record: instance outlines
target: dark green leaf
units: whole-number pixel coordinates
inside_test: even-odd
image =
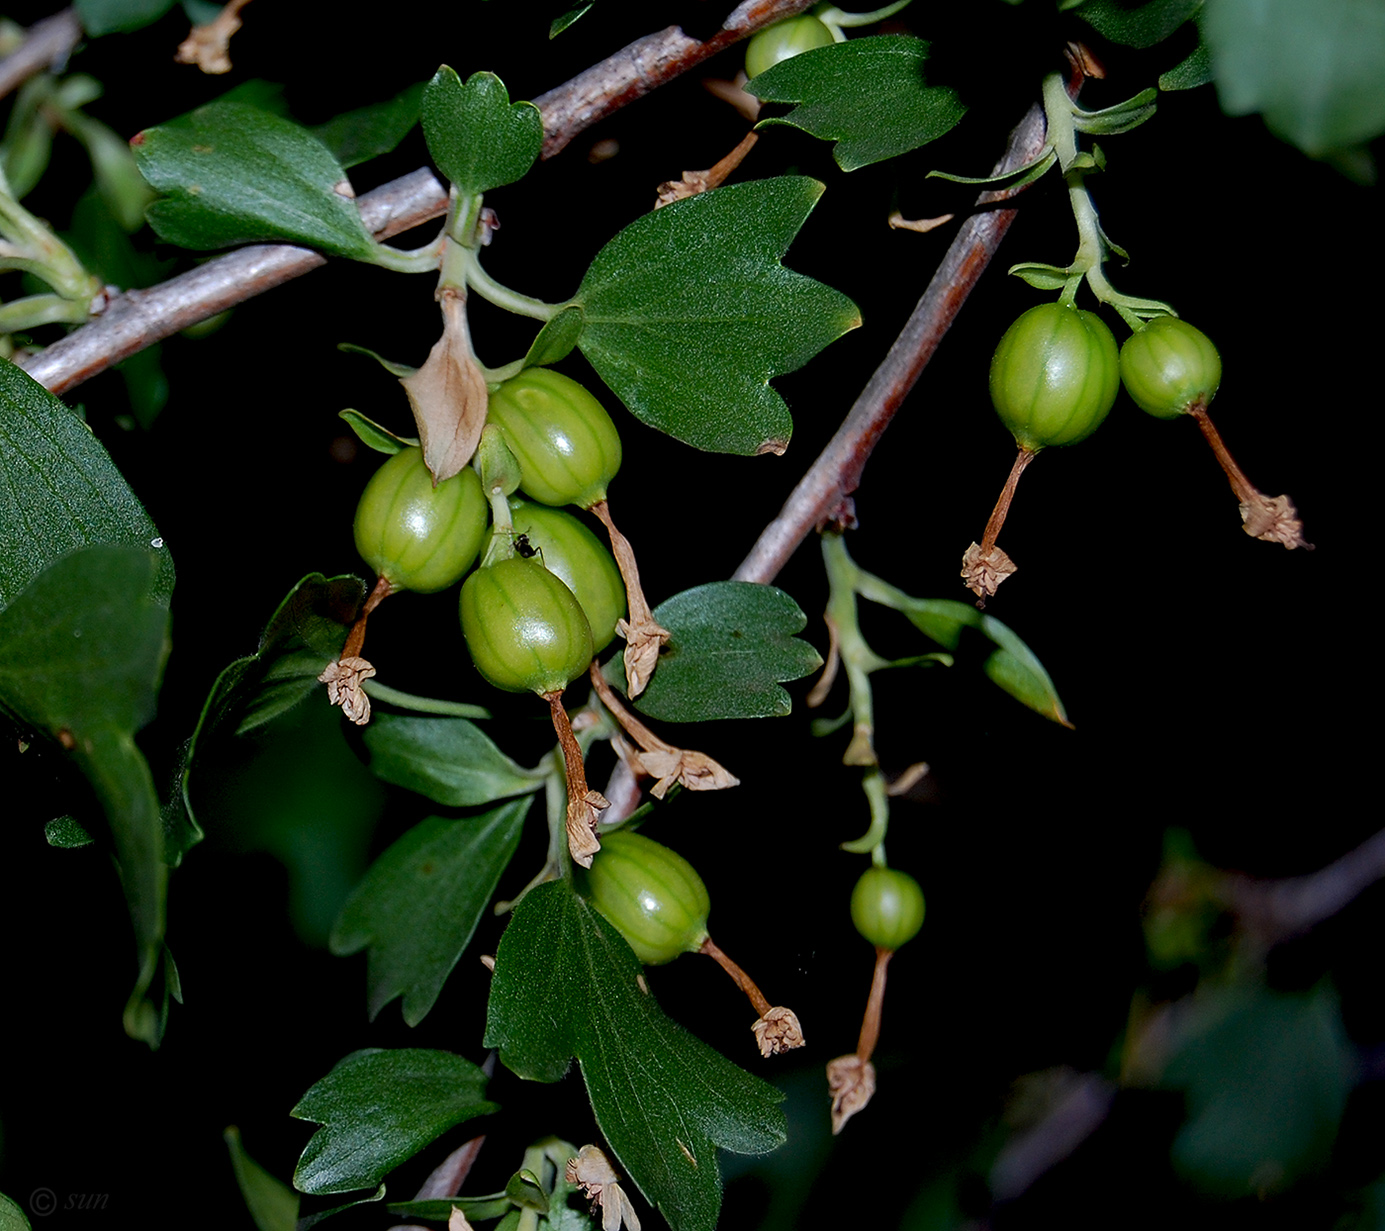
[[[294,1231],[297,1221],[300,1198],[292,1189],[263,1168],[244,1151],[238,1129],[233,1126],[226,1129],[223,1135],[228,1148],[238,1188],[258,1231]]]
[[[74,549],[101,543],[120,543],[158,552],[158,562],[149,596],[166,607],[174,584],[173,562],[156,528],[91,430],[65,405],[10,361],[0,359],[0,524],[4,529],[4,551],[0,553],[0,610],[4,609],[42,570]]]
[[[454,69],[443,65],[424,89],[422,105],[422,121],[429,152],[438,168],[462,197],[480,194],[523,178],[538,157],[543,139],[542,121],[537,108],[530,102],[511,103],[503,82],[491,72],[476,72],[463,85]]]
[[[1078,8],[1078,15],[1107,39],[1130,47],[1147,48],[1167,39],[1185,22],[1195,16],[1203,6],[1203,0],[1088,0]]]
[[[453,1208],[460,1208],[471,1221],[482,1221],[500,1217],[514,1208],[508,1198],[503,1194],[474,1197],[439,1198],[390,1203],[387,1208],[391,1214],[415,1218],[447,1220]]]
[[[1050,291],[1063,289],[1073,276],[1067,269],[1039,262],[1025,262],[1011,267],[1007,272],[1020,278],[1037,289]]]
[[[392,151],[400,143],[419,120],[423,87],[421,83],[410,87],[390,100],[344,113],[311,130],[312,134],[328,148],[343,168],[350,168]]]
[[[389,1172],[454,1125],[498,1109],[483,1098],[486,1076],[476,1065],[452,1053],[421,1049],[364,1049],[347,1056],[305,1094],[290,1115],[323,1125],[311,1138],[295,1169],[294,1184],[302,1193],[323,1194],[344,1192],[374,1186]]]
[[[144,998],[157,971],[163,933],[166,877],[159,803],[147,763],[135,743],[133,735],[153,717],[157,691],[168,649],[168,612],[149,597],[160,562],[156,554],[138,547],[104,544],[78,550],[47,567],[0,614],[0,704],[60,742],[90,782],[106,816],[137,941],[140,973],[125,1016],[127,1032],[156,1046],[160,1032],[159,1011]]]
[[[429,817],[414,827],[380,856],[349,898],[331,934],[331,951],[343,956],[370,945],[367,976],[369,1013],[372,1020],[395,996],[403,995],[403,1019],[413,1027],[430,1011],[445,981],[473,935],[474,930],[518,844],[528,800],[510,803],[475,818],[456,819]]]
[[[783,267],[779,262],[824,189],[817,180],[783,177],[720,188],[675,202],[634,221],[607,244],[592,263],[572,303],[583,311],[584,324],[578,344],[605,382],[641,421],[700,449],[748,455],[784,451],[793,425],[783,399],[769,385],[770,378],[799,368],[833,340],[861,323],[855,304],[835,290]]]
[[[537,886],[520,902],[498,948],[484,1043],[500,1049],[502,1061],[522,1077],[556,1082],[577,1057],[598,1125],[621,1166],[676,1231],[711,1231],[717,1222],[721,1185],[713,1147],[740,1153],[766,1153],[783,1142],[786,1129],[778,1091],[735,1066],[666,1017],[642,985],[642,966],[619,934],[562,881]]]
[[[1269,129],[1313,157],[1321,157],[1365,143],[1385,129],[1385,7],[1376,0],[1318,0],[1310,5],[1294,0],[1220,0],[1207,6],[1201,29],[1211,49],[1221,107],[1231,116],[1261,112]]]
[[[234,661],[221,672],[205,704],[194,738],[193,755],[198,743],[214,735],[231,734],[242,735],[274,719],[322,687],[316,678],[339,654],[368,590],[360,578],[349,575],[328,579],[319,574],[309,574],[292,589],[271,618],[254,654]]]
[[[636,701],[637,709],[662,721],[683,722],[730,718],[777,717],[789,714],[792,700],[780,684],[807,675],[821,665],[821,657],[810,644],[796,638],[806,625],[806,617],[790,596],[772,586],[725,580],[692,588],[664,602],[654,612],[654,619],[671,633],[649,685]]]
[[[549,38],[554,38],[573,24],[590,10],[593,6],[594,0],[588,0],[590,2],[579,4],[553,19],[550,25]]]
[[[362,735],[371,754],[370,769],[383,780],[418,792],[439,803],[455,807],[473,806],[539,790],[544,776],[519,765],[503,753],[474,723],[460,718],[435,718],[378,714]]]
[[[197,251],[250,242],[273,241],[293,243],[352,259],[370,259],[376,246],[363,224],[353,199],[337,190],[348,183],[342,167],[324,145],[303,127],[245,103],[219,100],[136,136],[133,145],[142,174],[163,196],[148,208],[147,217],[161,239]]]
[[[747,84],[746,90],[766,102],[799,103],[787,116],[765,119],[762,124],[789,124],[822,139],[838,141],[833,156],[845,172],[905,153],[943,136],[960,121],[966,109],[951,88],[926,86],[923,71],[929,45],[920,39],[901,35],[878,35],[831,44],[785,59]]]
[[[72,816],[66,815],[49,821],[45,826],[45,838],[51,847],[66,849],[73,849],[90,845],[93,841],[92,837],[82,825]]]
[[[130,32],[155,22],[173,7],[175,0],[75,0],[75,6],[84,30],[93,37],[118,32]]]
[[[1164,1084],[1185,1091],[1190,1115],[1174,1142],[1172,1157],[1178,1170],[1203,1189],[1225,1197],[1262,1197],[1322,1168],[1329,1160],[1349,1089],[1353,1052],[1345,1036],[1335,997],[1322,989],[1310,994],[1282,994],[1259,987],[1240,986],[1201,991],[1194,1000],[1164,1077]]]
[[[958,649],[965,628],[975,629],[996,646],[983,661],[983,671],[994,683],[1027,706],[1062,725],[1070,726],[1065,710],[1045,669],[1027,645],[1003,623],[978,611],[971,604],[950,600],[907,599],[895,605],[926,635],[949,650]]]

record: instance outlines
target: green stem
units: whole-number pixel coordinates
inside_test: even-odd
[[[507,311],[547,322],[556,316],[565,305],[548,303],[516,292],[492,279],[482,267],[475,251],[468,251],[465,273],[467,285],[485,300]]]
[[[437,271],[439,260],[439,242],[435,240],[428,244],[414,250],[405,250],[397,249],[383,243],[376,243],[373,247],[373,254],[368,263],[400,273],[428,273]]]
[[[911,0],[896,0],[896,2],[868,12],[846,12],[831,4],[819,6],[811,10],[812,14],[829,27],[860,27],[882,21],[907,7]]]
[[[860,631],[856,598],[857,567],[848,554],[841,534],[822,535],[824,559],[829,582],[829,597],[826,614],[834,629],[839,659],[847,677],[850,709],[853,717],[853,736],[842,762],[851,765],[875,765],[877,760],[873,745],[873,693],[869,678],[870,672],[889,665],[871,650]]]
[[[0,307],[0,332],[5,334],[28,330],[46,324],[60,323],[78,325],[84,324],[89,316],[89,301],[78,301],[55,294],[37,294],[18,299]]]
[[[872,768],[863,776],[863,787],[870,807],[871,821],[868,831],[856,840],[840,844],[843,850],[856,854],[871,854],[873,865],[882,867],[886,866],[884,844],[888,829],[889,817],[889,805],[885,780],[878,768]]]
[[[374,700],[419,713],[434,714],[472,719],[487,719],[491,717],[490,712],[479,706],[421,696],[401,691],[383,684],[377,679],[369,679],[362,685],[370,696]]]

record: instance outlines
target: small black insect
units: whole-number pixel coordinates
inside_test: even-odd
[[[528,559],[539,554],[539,550],[530,543],[527,534],[522,533],[515,536],[513,541],[515,549],[521,558]]]

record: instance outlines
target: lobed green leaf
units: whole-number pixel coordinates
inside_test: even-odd
[[[521,179],[537,159],[544,139],[540,111],[530,102],[511,103],[503,82],[491,72],[476,72],[463,84],[455,71],[444,64],[423,90],[422,121],[429,152],[438,168],[462,197],[481,194]]]
[[[1204,0],[1148,0],[1144,3],[1133,3],[1129,0],[1087,0],[1078,6],[1078,15],[1102,35],[1113,42],[1137,48],[1148,48],[1167,39],[1187,21],[1195,17],[1203,7]]]
[[[393,998],[403,995],[403,1018],[410,1027],[418,1024],[432,1008],[443,985],[465,949],[518,844],[529,801],[521,799],[473,818],[453,819],[429,817],[410,830],[379,857],[347,901],[330,936],[331,951],[342,956],[370,946],[367,981],[369,1014],[372,1021]]]
[[[292,1181],[299,1191],[312,1194],[340,1193],[374,1186],[395,1167],[408,1160],[446,1130],[466,1120],[495,1111],[498,1107],[482,1098],[487,1078],[479,1067],[452,1053],[423,1049],[365,1049],[349,1055],[309,1089],[289,1114],[321,1125],[301,1155]]]
[[[922,40],[905,35],[877,35],[812,49],[782,61],[753,79],[744,88],[765,102],[799,103],[787,116],[764,119],[760,126],[782,124],[797,127],[821,139],[837,141],[834,158],[845,172],[908,152],[944,135],[960,121],[966,109],[951,88],[926,86],[923,70],[930,46]]]
[[[597,254],[570,306],[581,309],[583,326],[577,343],[609,388],[646,424],[703,450],[742,454],[783,453],[792,432],[792,421],[783,399],[769,385],[770,378],[797,369],[843,333],[860,325],[859,310],[846,296],[814,280],[786,269],[779,262],[822,192],[823,184],[801,176],[727,186],[675,202],[633,221]]]
[[[243,102],[220,100],[138,134],[132,143],[141,173],[162,196],[147,209],[147,218],[160,238],[189,249],[205,250],[252,242],[274,241],[304,245],[325,253],[368,261],[377,246],[359,216],[343,167],[321,141],[295,123]]]
[[[599,1128],[621,1166],[676,1231],[713,1231],[720,1207],[721,1183],[714,1152],[716,1146],[739,1153],[769,1152],[785,1140],[781,1093],[735,1066],[665,1016],[643,984],[641,964],[619,934],[564,881],[538,885],[517,906],[497,952],[485,1038],[486,1046],[499,1047],[502,1061],[521,1077],[556,1082],[577,1057]]]
[[[688,589],[659,605],[653,618],[671,633],[650,683],[634,704],[642,712],[664,721],[685,722],[730,718],[782,717],[791,711],[790,695],[779,684],[806,676],[822,664],[821,656],[810,644],[796,637],[806,627],[806,617],[791,597],[775,587],[740,581],[720,581]]]

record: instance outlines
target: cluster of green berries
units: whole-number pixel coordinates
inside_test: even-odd
[[[489,503],[476,470],[469,467],[435,486],[418,447],[405,448],[386,461],[368,483],[356,511],[355,542],[362,557],[395,590],[439,592],[471,573],[461,588],[461,628],[476,667],[491,684],[509,691],[552,694],[586,671],[594,654],[608,645],[624,612],[624,589],[612,555],[583,523],[557,506],[575,504],[585,509],[602,499],[621,462],[620,440],[610,416],[592,394],[572,379],[544,368],[530,368],[498,388],[489,396],[488,423],[496,425],[520,469],[519,491],[531,499],[511,504],[515,551],[471,572],[487,538]]]
[[[1046,446],[1076,443],[1094,432],[1110,411],[1122,382],[1136,404],[1155,417],[1171,418],[1210,402],[1220,382],[1221,362],[1216,348],[1200,330],[1173,316],[1161,316],[1147,323],[1119,349],[1111,332],[1095,313],[1056,302],[1034,306],[1019,317],[1004,334],[994,354],[990,370],[990,392],[998,414],[1021,447],[1033,453]]]

